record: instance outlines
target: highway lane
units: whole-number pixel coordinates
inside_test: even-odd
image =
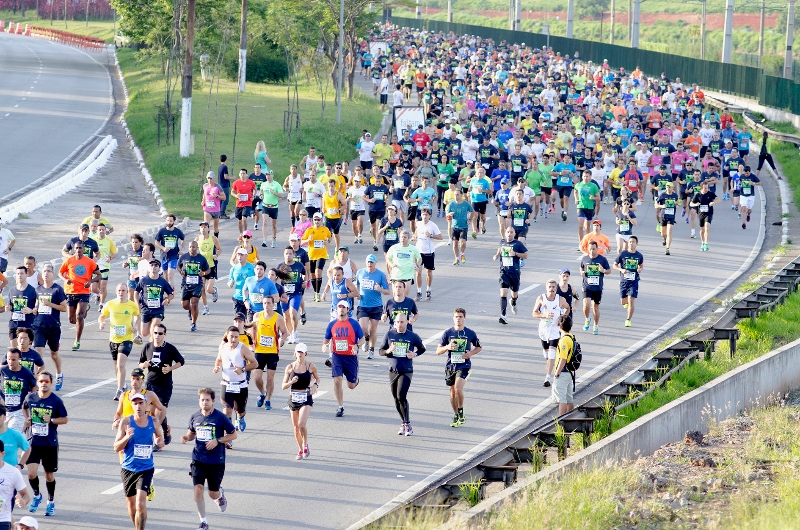
[[[108,117],[112,106],[110,78],[104,65],[106,53],[88,52],[36,38],[0,33],[0,139],[0,158],[4,161],[0,181],[0,199],[30,184],[45,175],[100,129]]]
[[[414,330],[434,348],[440,331],[452,325],[452,307],[461,306],[468,310],[467,325],[477,331],[485,350],[475,358],[466,398],[467,424],[457,430],[449,427],[451,413],[443,378],[444,359],[428,352],[415,362],[416,371],[409,396],[415,437],[397,437],[398,419],[388,391],[387,361],[361,359],[361,383],[355,391],[345,391],[345,418],[334,418],[335,402],[320,345],[330,306],[308,302],[309,323],[299,330],[322,374],[321,391],[328,392],[317,400],[309,423],[311,459],[300,462],[294,461],[295,447],[283,392],[275,392],[272,411],[257,410],[251,398],[247,429],[229,453],[225,487],[231,505],[223,516],[208,502],[211,527],[268,528],[345,528],[533,409],[550,395],[541,385],[544,366],[531,309],[544,283],[562,267],[571,267],[578,285],[575,222],[572,212],[567,223],[555,217],[535,223],[528,241],[531,254],[523,271],[523,290],[536,285],[521,296],[519,315],[511,315],[508,327],[498,324],[499,305],[496,262],[490,261],[499,237],[490,230],[476,241],[469,239],[467,266],[452,267],[448,247],[438,248],[432,301],[419,303],[421,318]],[[640,238],[645,267],[633,328],[623,328],[624,314],[618,302],[616,273],[609,276],[602,305],[601,336],[576,331],[584,351],[584,374],[663,325],[735,272],[749,255],[756,240],[761,207],[758,203],[749,229],[742,231],[728,203],[723,201],[715,217],[710,253],[699,253],[699,240],[689,239],[688,225],[678,223],[671,256],[666,256],[654,228],[652,205],[640,206],[641,225],[634,231]],[[118,458],[111,452],[114,385],[106,382],[113,374],[105,332],[98,331],[94,322],[88,325],[80,352],[64,352],[67,381],[62,396],[94,386],[77,395],[64,398],[72,421],[61,430],[62,447],[57,496],[57,528],[119,528],[128,525],[121,492],[112,492],[119,482]],[[192,527],[197,521],[187,472],[191,449],[177,442],[190,414],[196,409],[196,389],[204,385],[216,388],[220,377],[210,373],[217,344],[231,317],[229,288],[221,287],[220,301],[212,306],[212,316],[201,317],[198,333],[190,333],[185,313],[172,307],[168,312],[169,340],[181,348],[189,364],[175,373],[176,387],[169,415],[176,441],[157,456],[156,500],[149,503],[149,528]],[[233,246],[234,221],[226,221],[221,231],[226,257]],[[372,246],[350,244],[353,258],[360,267]],[[281,249],[258,249],[270,266],[279,263]],[[613,222],[609,207],[604,205],[600,216],[609,232]],[[62,343],[68,346],[73,340],[69,324],[65,326]],[[289,346],[282,353],[281,369],[292,356]],[[113,268],[111,285],[122,278],[121,268]],[[284,236],[289,225],[283,208],[280,223]],[[349,225],[342,230],[344,243],[352,242]],[[123,214],[104,208],[111,220]],[[88,320],[95,321],[97,314],[93,306]],[[229,270],[222,259],[221,272]],[[433,218],[443,228],[445,220]]]

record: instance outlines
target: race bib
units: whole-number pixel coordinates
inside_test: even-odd
[[[491,164],[489,163],[482,163],[481,166],[488,170],[490,168]]]
[[[394,358],[395,357],[406,357],[409,350],[408,345],[406,344],[395,343],[395,348],[392,354]]]
[[[513,221],[513,225],[516,226],[520,227],[524,226],[525,220],[524,218],[514,218]]]
[[[19,406],[21,402],[21,395],[19,394],[7,394],[5,397],[5,402],[7,406]]]
[[[739,146],[739,151],[749,151],[750,146],[749,145],[749,140],[744,139],[740,141]]]
[[[196,428],[196,440],[200,442],[207,442],[212,440],[212,435],[213,427],[209,426],[200,426]]]
[[[156,309],[160,307],[161,305],[161,301],[160,299],[156,299],[148,298],[146,302],[147,307],[151,309]]]
[[[625,271],[624,275],[624,279],[627,280],[636,280],[636,271]]]
[[[398,239],[398,235],[397,232],[393,231],[391,232],[386,232],[386,240],[389,241],[394,241]]]
[[[194,285],[199,284],[199,276],[191,275],[192,276],[187,275],[186,278],[186,283],[189,285]]]
[[[587,285],[591,285],[598,286],[600,278],[597,276],[588,276],[587,279]]]
[[[360,283],[361,287],[365,290],[374,290],[374,284],[375,284],[374,280],[368,279],[364,279],[360,281]]]
[[[112,329],[114,336],[119,337],[123,337],[128,334],[127,333],[127,326],[121,325],[115,325]]]
[[[350,348],[347,340],[335,340],[334,343],[334,350],[337,352],[348,352]]]
[[[665,208],[664,213],[665,215],[670,216],[674,216],[675,212],[675,208]]]
[[[14,311],[12,314],[12,320],[15,321],[24,321],[25,319],[25,314],[20,311]]]
[[[240,392],[240,382],[227,382],[226,385],[226,392],[229,393],[239,394]]]
[[[250,295],[250,299],[252,303],[261,304],[263,299],[263,294],[259,293],[251,293]]]
[[[513,257],[509,256],[503,256],[502,259],[502,265],[505,267],[512,267],[514,263],[514,261]]]
[[[324,248],[325,244],[325,241],[323,240],[315,240],[313,243],[313,247],[316,249],[320,249]]]
[[[301,198],[301,196],[300,192],[289,192],[288,197],[289,201],[292,202],[299,202]]]
[[[352,200],[353,204],[358,205],[360,205],[362,201],[362,196],[360,195],[354,195],[352,198]]]
[[[49,424],[43,423],[32,423],[31,428],[33,436],[43,436],[45,437],[49,435]]]
[[[326,211],[328,216],[334,216],[339,214],[339,209],[334,207],[329,207],[331,208],[327,208]]]
[[[216,205],[215,201],[210,199],[207,199],[205,202],[205,206],[208,208],[214,208]]]
[[[707,205],[700,205],[699,207],[699,211],[703,213],[707,213],[709,210],[709,206]]]
[[[619,228],[621,232],[626,232],[630,230],[630,223],[627,221],[623,221],[619,223]]]
[[[416,147],[416,151],[418,152],[422,152],[422,146],[418,145]]]
[[[518,165],[513,165],[512,167],[512,171],[515,173],[519,173],[522,171],[522,167]]]
[[[373,195],[374,200],[381,201],[383,201],[385,198],[385,193],[381,191],[382,192],[374,192]]]
[[[249,199],[249,194],[245,193],[243,194],[238,194],[238,200],[242,202],[247,202]]]
[[[150,459],[152,454],[152,448],[153,448],[152,444],[134,444],[134,459]]]
[[[403,188],[404,186],[404,180],[400,179],[396,179],[392,182],[394,182],[394,187],[397,188]],[[376,197],[377,199],[377,195],[376,193]]]
[[[308,398],[308,391],[291,391],[291,399],[292,403],[305,403]]]
[[[295,284],[293,283],[288,283],[290,284],[285,284],[284,287],[286,293],[291,294],[295,293]]]
[[[270,336],[260,336],[259,339],[259,345],[262,346],[266,347],[270,347],[270,348],[274,346],[274,337]]]
[[[169,249],[173,249],[176,248],[177,244],[177,240],[175,239],[166,239],[164,243],[165,248]]]
[[[567,176],[560,176],[558,180],[559,185],[565,186],[569,186],[570,185],[572,181],[571,177]]]
[[[463,359],[463,352],[452,352],[451,350],[450,355],[451,359],[451,363],[455,364],[464,363],[466,359]]]

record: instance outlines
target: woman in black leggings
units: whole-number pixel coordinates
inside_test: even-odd
[[[413,374],[413,358],[424,353],[426,349],[418,335],[407,329],[407,316],[403,313],[398,313],[394,321],[394,328],[388,331],[380,348],[380,354],[389,358],[390,364],[390,387],[394,401],[402,422],[398,435],[413,436],[413,431],[410,422],[409,404],[407,398]]]
[[[764,130],[762,137],[756,176],[760,178],[760,172],[762,168],[765,160],[769,165],[776,173],[778,179],[780,180],[782,178],[777,174],[777,170],[772,156],[767,150],[767,145],[768,133]]]

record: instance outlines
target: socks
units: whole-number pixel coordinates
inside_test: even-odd
[[[206,519],[205,501],[204,498],[199,501],[196,501],[197,509],[199,515],[201,520],[201,522],[207,522]]]
[[[517,298],[513,297],[511,299],[511,304],[512,306],[516,306],[517,300]]]
[[[48,494],[49,501],[53,502],[54,498],[55,486],[56,486],[56,482],[55,480],[51,482],[50,481],[46,481],[46,487]]]
[[[501,315],[504,316],[506,315],[507,307],[508,300],[507,297],[501,297]]]
[[[37,496],[40,494],[39,485],[39,480],[38,476],[33,478],[29,478],[29,481],[32,489],[35,496]]]

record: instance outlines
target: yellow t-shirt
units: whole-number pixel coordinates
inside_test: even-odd
[[[324,174],[318,177],[318,181],[324,185],[327,193],[328,186],[327,182],[331,179],[335,179],[337,183],[337,189],[340,193],[344,193],[346,189],[346,182],[344,178],[338,175],[334,174],[329,176]]]
[[[381,167],[383,160],[391,160],[394,150],[390,144],[386,144],[378,143],[372,151],[377,155],[374,163]]]
[[[122,343],[128,341],[133,341],[133,317],[140,314],[138,305],[134,302],[130,300],[124,303],[119,302],[116,298],[107,302],[103,307],[102,316],[110,319],[110,341],[113,343]]]
[[[264,312],[260,311],[257,315],[256,322],[256,338],[255,353],[260,354],[278,354],[278,334],[277,323],[278,313],[273,313],[272,317],[267,320],[264,316]]]
[[[333,219],[337,219],[341,217],[339,197],[338,194],[332,196],[331,197],[327,191],[323,196],[323,213],[326,218]]]
[[[454,193],[455,195],[455,190],[447,189],[444,193],[443,200],[445,205],[454,200],[455,200]]]
[[[107,228],[113,228],[112,224],[110,222],[107,218],[101,216],[101,217],[97,219],[100,224],[104,224]],[[94,218],[93,216],[88,216],[88,217],[84,219],[81,223],[82,224],[86,224],[91,226],[91,223]]]
[[[329,259],[326,241],[331,238],[331,232],[327,227],[323,226],[317,227],[312,226],[305,230],[303,243],[304,242],[308,244],[308,251],[309,259],[313,260],[320,259]]]
[[[563,359],[565,362],[569,362],[571,358],[574,342],[574,336],[570,334],[562,336],[559,340],[557,350],[557,359]],[[555,369],[557,369],[559,363],[556,363]]]
[[[611,183],[612,187],[616,189],[621,189],[623,184],[622,181],[621,176],[624,170],[619,168],[614,168],[609,175],[608,179]]]

